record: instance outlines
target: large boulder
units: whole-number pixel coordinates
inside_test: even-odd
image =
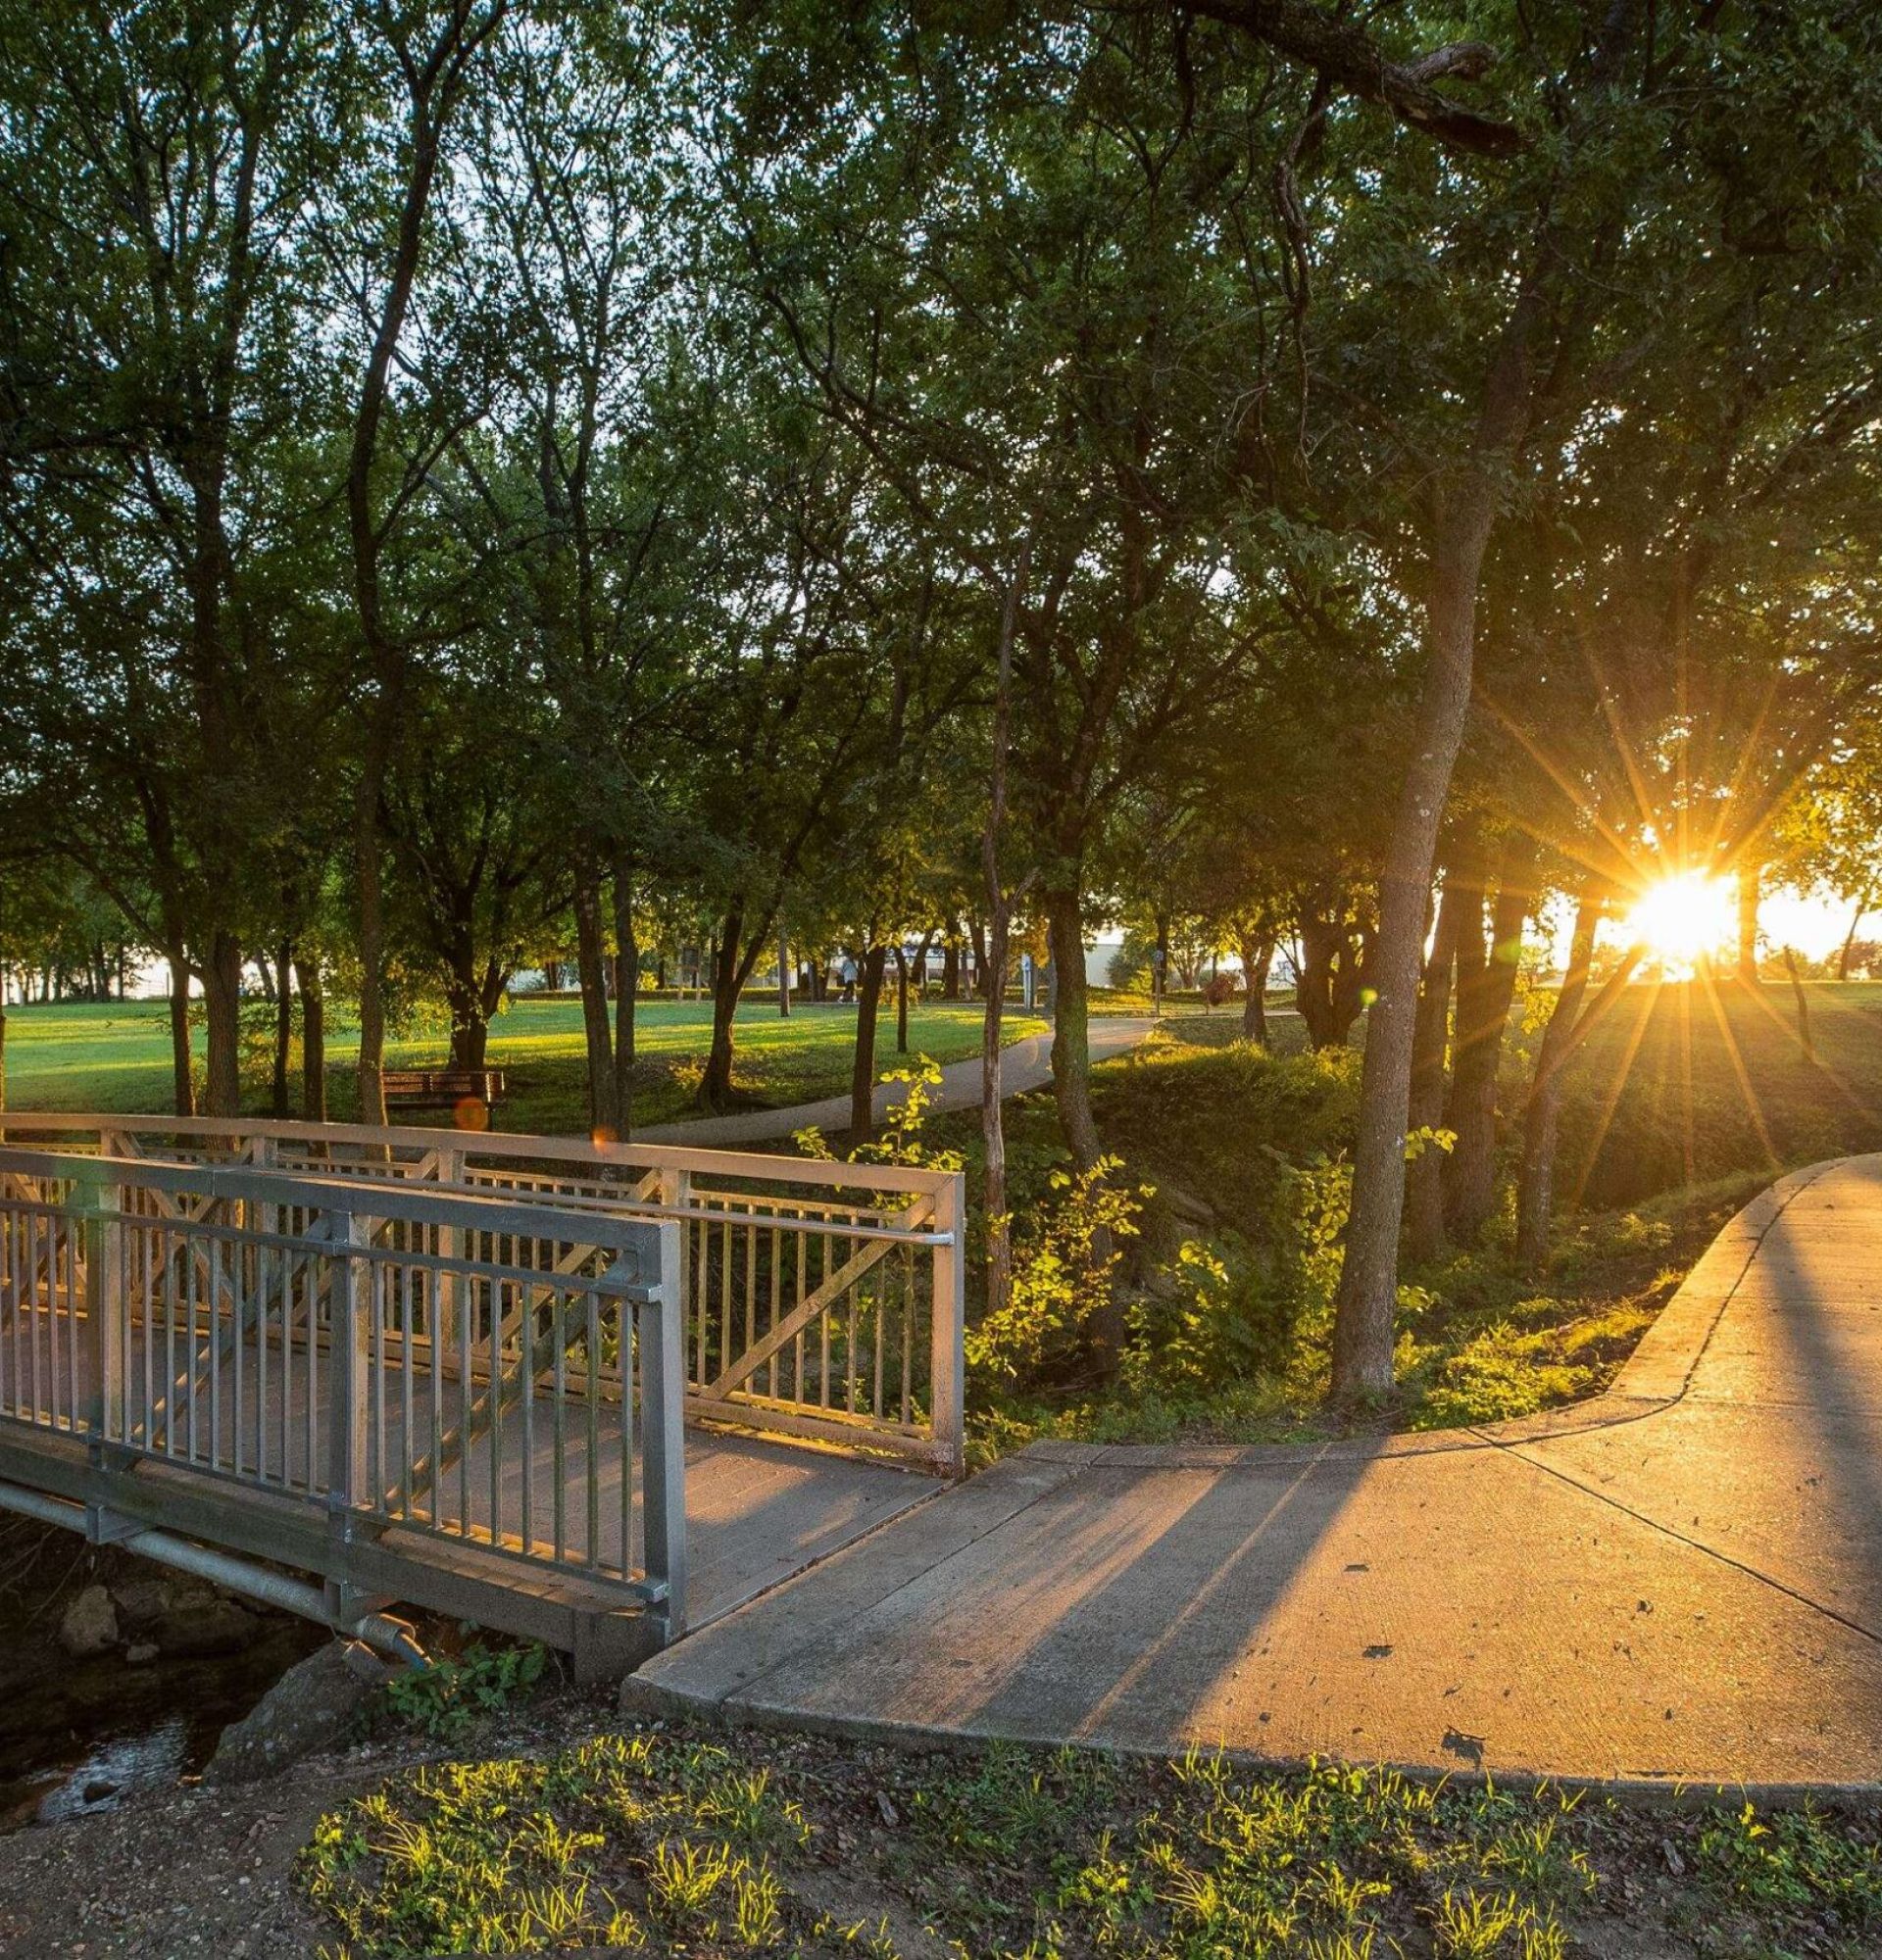
[[[94,1656],[116,1647],[120,1640],[120,1630],[116,1609],[110,1593],[102,1584],[85,1586],[72,1600],[61,1619],[58,1640],[67,1653],[79,1658]]]
[[[361,1642],[334,1641],[289,1669],[247,1716],[224,1730],[206,1773],[210,1781],[248,1781],[271,1776],[304,1757],[347,1740],[359,1725],[367,1700],[394,1670]]]

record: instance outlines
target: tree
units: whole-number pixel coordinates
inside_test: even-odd
[[[384,1125],[385,942],[380,815],[386,776],[406,710],[416,628],[387,606],[385,570],[418,488],[458,425],[449,408],[441,418],[406,416],[391,386],[419,277],[448,132],[469,92],[480,52],[507,12],[507,0],[428,0],[414,9],[377,11],[354,56],[371,90],[362,121],[374,147],[358,160],[346,222],[325,245],[339,269],[339,298],[354,314],[365,346],[355,383],[345,476],[345,501],[358,632],[364,657],[363,727],[354,796],[354,855],[360,967],[359,1101],[362,1122]],[[386,469],[388,421],[415,421],[400,468]]]
[[[50,634],[24,624],[14,644],[31,659],[29,766],[74,765],[88,791],[72,800],[64,847],[147,925],[177,976],[177,1098],[189,1107],[185,975],[200,972],[206,999],[209,1110],[236,1113],[243,932],[251,926],[252,844],[271,827],[255,813],[280,802],[258,732],[260,702],[278,685],[287,648],[268,589],[293,472],[280,469],[281,444],[302,418],[293,278],[303,210],[332,153],[314,107],[327,72],[319,26],[306,0],[252,0],[122,15],[61,11],[15,18],[6,50],[18,113],[3,159],[19,246],[7,291],[14,403],[7,525],[16,556],[60,623]]]

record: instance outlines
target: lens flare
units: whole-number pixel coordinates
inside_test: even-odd
[[[1668,978],[1690,978],[1703,959],[1731,946],[1736,930],[1735,889],[1729,882],[1695,872],[1672,876],[1647,888],[1629,911],[1624,927],[1630,942],[1644,944]]]

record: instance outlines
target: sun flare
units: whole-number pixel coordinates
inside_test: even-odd
[[[1735,891],[1729,882],[1695,872],[1672,876],[1647,888],[1628,913],[1624,929],[1632,943],[1643,944],[1672,978],[1690,975],[1702,959],[1730,946],[1736,927]]]

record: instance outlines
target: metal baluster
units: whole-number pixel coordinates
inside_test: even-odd
[[[427,1450],[432,1465],[428,1483],[428,1515],[433,1526],[441,1524],[442,1512],[441,1479],[436,1458],[443,1433],[443,1359],[447,1324],[441,1313],[444,1274],[437,1269],[430,1273],[426,1305],[430,1374],[430,1430]]]
[[[599,1535],[600,1472],[599,1468],[600,1337],[599,1298],[591,1289],[585,1296],[586,1319],[587,1400],[586,1411],[586,1525],[587,1564],[592,1568],[598,1566],[600,1557]]]
[[[502,1418],[500,1330],[503,1315],[504,1282],[492,1280],[489,1290],[489,1344],[490,1361],[488,1395],[491,1414],[489,1426],[490,1483],[489,1542],[494,1545],[501,1542],[501,1473]]]
[[[749,1352],[756,1343],[756,1276],[758,1234],[755,1226],[748,1225],[740,1227],[740,1238],[745,1250],[746,1265],[744,1292],[744,1319],[745,1352]],[[759,1385],[755,1377],[750,1384],[751,1393],[758,1393]]]
[[[902,1361],[899,1420],[905,1427],[910,1423],[912,1406],[913,1348],[916,1296],[916,1267],[915,1249],[911,1246],[904,1249],[904,1277],[901,1333],[901,1357]]]
[[[806,1254],[809,1233],[795,1232],[796,1291],[793,1301],[793,1310],[806,1298]],[[791,1390],[792,1398],[801,1402],[804,1398],[804,1335],[801,1327],[793,1339],[793,1372]],[[800,1209],[796,1216],[801,1220],[808,1220],[808,1212]]]
[[[373,1509],[383,1509],[386,1486],[385,1406],[385,1321],[388,1309],[386,1295],[392,1279],[391,1266],[375,1261],[368,1261],[371,1278],[371,1469]]]
[[[521,1452],[520,1461],[520,1540],[524,1553],[533,1553],[534,1393],[534,1365],[536,1307],[530,1298],[526,1285],[519,1284],[519,1294],[522,1306],[519,1319],[521,1347],[520,1379],[520,1385]]]
[[[553,1494],[553,1555],[556,1562],[563,1563],[566,1553],[566,1350],[564,1317],[567,1298],[558,1294],[551,1296],[549,1305],[552,1316],[552,1440],[554,1474]]]
[[[220,1456],[222,1427],[221,1343],[219,1326],[221,1291],[216,1282],[217,1243],[211,1240],[209,1250],[211,1264],[209,1344],[211,1458],[213,1465]],[[242,1342],[239,1304],[232,1324],[234,1383],[234,1416],[231,1452],[233,1473],[239,1478],[243,1464],[242,1438]],[[196,1371],[194,1355],[194,1328],[192,1315],[192,1379]]]
[[[412,1468],[414,1459],[415,1402],[413,1332],[414,1328],[412,1291],[414,1269],[408,1264],[397,1269],[398,1281],[401,1346],[401,1408],[403,1428],[400,1455],[401,1515],[409,1519],[413,1513]]]
[[[37,1241],[40,1219],[38,1214],[27,1214],[28,1282],[27,1289],[31,1316],[27,1325],[27,1347],[30,1374],[30,1419],[37,1424],[41,1419],[41,1397],[40,1393],[38,1285],[39,1257]]]
[[[185,1457],[191,1463],[196,1461],[199,1449],[198,1411],[196,1385],[195,1347],[198,1318],[197,1282],[196,1276],[197,1263],[186,1236],[184,1250],[186,1342],[190,1359],[186,1370]]]
[[[80,1425],[80,1401],[78,1348],[78,1315],[80,1296],[78,1233],[69,1224],[67,1232],[68,1260],[67,1265],[67,1422],[75,1431]]]
[[[466,1276],[455,1284],[453,1292],[457,1309],[457,1334],[459,1349],[459,1400],[458,1423],[464,1442],[458,1452],[459,1493],[459,1527],[461,1535],[469,1536],[470,1532],[470,1433],[472,1382],[470,1320],[474,1307],[475,1279]]]
[[[143,1397],[143,1447],[148,1452],[156,1447],[156,1404],[154,1383],[156,1328],[153,1316],[154,1282],[153,1275],[159,1228],[147,1222],[140,1225],[141,1263],[140,1282],[142,1337],[141,1348]]]
[[[829,1332],[832,1307],[834,1302],[825,1305],[817,1317],[819,1344],[819,1403],[826,1411],[830,1406],[830,1348]],[[820,1239],[822,1253],[821,1276],[818,1282],[819,1287],[827,1280],[832,1270],[832,1241],[826,1232]]]

